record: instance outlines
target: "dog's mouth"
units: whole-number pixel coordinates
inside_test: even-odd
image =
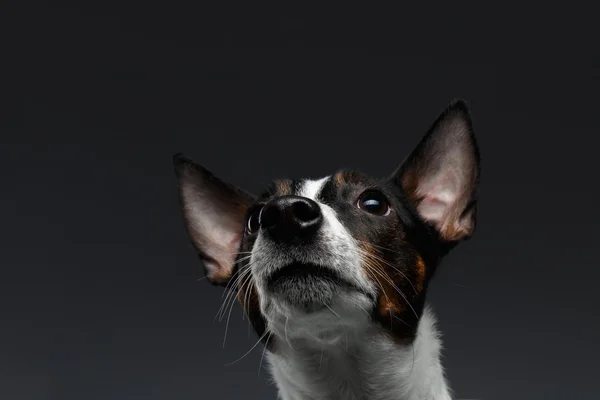
[[[267,280],[267,289],[280,300],[306,312],[312,312],[317,311],[332,304],[338,292],[342,287],[352,285],[343,279],[336,271],[331,268],[310,263],[293,262],[275,271]]]
[[[343,281],[339,274],[330,268],[310,263],[293,262],[277,270],[268,278],[267,283],[268,286],[273,288],[281,284],[292,281],[299,283],[306,283],[308,284],[315,280],[323,280],[340,285]]]
[[[301,297],[319,297],[328,293],[332,294],[338,289],[345,289],[360,292],[366,294],[366,292],[355,284],[345,278],[332,268],[312,263],[293,262],[275,271],[267,280],[267,288],[274,293],[288,297],[292,297],[296,298],[302,293]]]

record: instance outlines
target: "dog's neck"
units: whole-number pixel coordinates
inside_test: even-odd
[[[374,325],[361,335],[345,337],[338,343],[324,345],[320,347],[284,338],[278,341],[277,350],[268,354],[271,370],[278,387],[281,400],[327,400],[331,399],[364,400],[450,400],[451,396],[444,375],[440,360],[441,342],[435,326],[435,318],[429,309],[425,308],[424,313],[420,320],[417,337],[412,345],[403,346],[396,343]]]

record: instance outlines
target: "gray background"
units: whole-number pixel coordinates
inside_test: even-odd
[[[224,366],[243,355],[256,341],[237,307],[232,316],[226,347],[222,348],[225,324],[212,321],[222,301],[221,290],[201,281],[200,266],[183,230],[171,160],[173,152],[184,151],[229,181],[255,192],[273,177],[318,177],[346,165],[377,175],[387,174],[402,161],[444,106],[457,95],[470,100],[483,159],[479,228],[474,238],[450,254],[429,292],[445,336],[444,360],[450,382],[460,398],[499,399],[599,399],[597,385],[600,325],[598,315],[598,153],[600,66],[596,37],[600,37],[593,10],[501,5],[459,8],[452,2],[395,9],[313,9],[227,5],[209,7],[196,2],[102,2],[83,4],[13,2],[0,14],[2,45],[2,138],[0,215],[2,223],[2,277],[0,281],[0,399],[105,399],[275,399],[264,370],[259,376],[260,347],[233,366]]]

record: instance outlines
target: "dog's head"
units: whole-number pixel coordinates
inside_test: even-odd
[[[187,231],[204,264],[208,280],[236,291],[238,298],[257,333],[265,339],[267,333],[283,333],[290,318],[313,327],[303,332],[307,335],[326,333],[334,323],[322,315],[348,320],[362,318],[386,331],[397,341],[413,340],[423,308],[427,286],[441,258],[457,244],[473,235],[476,221],[476,192],[479,176],[479,155],[467,106],[460,100],[452,103],[438,118],[414,151],[392,175],[383,179],[374,179],[358,172],[342,170],[319,180],[276,180],[259,196],[252,196],[224,182],[205,169],[180,154],[174,158]]]

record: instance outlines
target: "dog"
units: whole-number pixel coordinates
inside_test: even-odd
[[[441,362],[441,341],[433,312],[426,302],[427,287],[442,259],[459,243],[472,237],[476,226],[477,191],[480,173],[480,158],[469,107],[463,99],[451,102],[435,121],[413,151],[390,176],[376,179],[354,170],[343,169],[321,179],[275,180],[259,196],[254,196],[222,180],[181,153],[175,155],[174,160],[185,227],[205,269],[208,282],[225,287],[240,303],[261,343],[281,400],[369,399],[374,400],[446,400],[453,398]]]

